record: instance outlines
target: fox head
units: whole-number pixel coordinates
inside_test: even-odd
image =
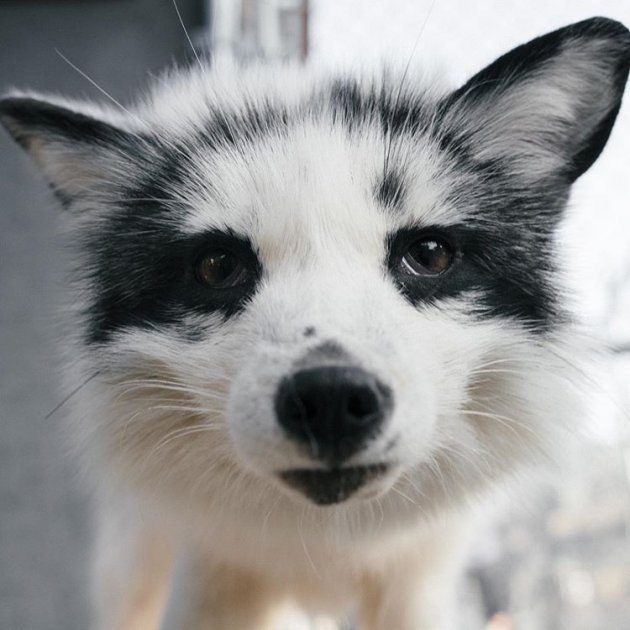
[[[598,17],[557,30],[508,52],[453,92],[441,92],[396,76],[315,78],[301,69],[249,70],[236,77],[198,68],[172,76],[136,106],[122,112],[82,103],[15,94],[0,102],[0,117],[11,134],[35,159],[67,213],[81,259],[77,280],[74,378],[94,376],[77,398],[75,415],[91,454],[136,482],[182,498],[193,492],[222,507],[256,505],[271,492],[288,505],[329,505],[328,510],[355,510],[375,497],[413,512],[430,511],[542,456],[578,414],[566,363],[571,354],[570,316],[565,310],[558,278],[554,236],[573,182],[589,168],[604,148],[619,109],[630,62],[630,33],[616,22]]]

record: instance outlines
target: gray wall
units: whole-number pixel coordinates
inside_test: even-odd
[[[55,227],[59,211],[37,171],[4,132],[0,132],[0,628],[4,630],[69,630],[87,628],[87,555],[89,536],[87,501],[62,436],[63,411],[44,419],[60,400],[58,344],[54,324],[56,303],[63,301],[66,257]],[[55,53],[55,47],[118,99],[123,101],[145,83],[149,74],[187,55],[184,38],[171,0],[6,2],[0,3],[0,92],[14,86],[99,98],[98,92]],[[193,25],[201,19],[200,0],[177,0],[186,25]]]

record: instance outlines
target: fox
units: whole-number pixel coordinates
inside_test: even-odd
[[[283,627],[288,604],[369,630],[452,630],[468,626],[457,615],[456,589],[477,517],[494,493],[558,454],[583,412],[573,362],[581,347],[563,281],[556,235],[565,213],[572,184],[591,167],[606,145],[620,107],[630,65],[630,31],[610,18],[592,18],[553,31],[512,49],[456,88],[445,88],[398,71],[321,73],[301,67],[252,67],[229,71],[207,64],[171,71],[132,104],[118,107],[13,89],[0,102],[0,122],[37,164],[62,209],[62,221],[76,256],[65,320],[66,383],[73,392],[68,429],[94,496],[93,627],[97,630],[267,630]]]

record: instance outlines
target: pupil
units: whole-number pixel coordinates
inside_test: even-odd
[[[204,259],[202,267],[202,276],[205,283],[212,286],[220,285],[228,279],[232,275],[236,268],[237,264],[235,257],[228,253],[215,253],[208,256]]]
[[[438,245],[435,241],[425,241],[418,244],[416,248],[415,255],[414,257],[426,267],[431,267],[435,261]]]
[[[416,242],[411,245],[408,251],[408,263],[416,272],[420,273],[424,270],[435,274],[439,274],[443,272],[450,266],[452,259],[452,255],[449,247],[444,243],[435,239],[424,239]]]
[[[433,270],[438,270],[442,268],[444,250],[435,240],[419,242],[412,254],[415,259],[426,268]]]

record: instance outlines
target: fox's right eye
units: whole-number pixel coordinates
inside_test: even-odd
[[[421,238],[411,243],[402,257],[401,264],[404,272],[416,276],[436,276],[442,274],[450,268],[455,259],[455,254],[453,248],[444,238],[430,236]]]
[[[249,281],[251,274],[246,265],[240,260],[238,256],[226,249],[218,249],[206,253],[198,260],[195,270],[195,274],[198,281],[202,284],[213,289],[225,289],[239,286]]]

